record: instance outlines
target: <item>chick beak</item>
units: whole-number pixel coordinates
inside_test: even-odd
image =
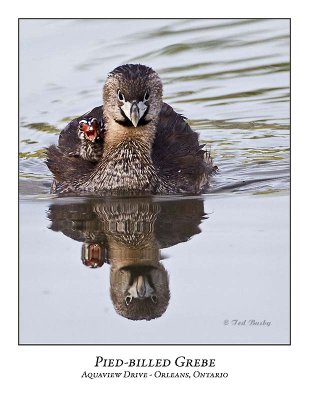
[[[85,133],[85,134],[90,141],[93,142],[95,141],[97,134],[95,129],[91,126]]]
[[[133,102],[130,111],[130,119],[135,128],[136,127],[137,127],[140,117],[139,109],[137,103]]]

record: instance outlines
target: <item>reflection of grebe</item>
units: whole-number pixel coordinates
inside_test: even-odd
[[[186,241],[195,234],[200,232],[198,225],[205,217],[202,199],[194,199],[188,198],[180,200],[159,201],[151,198],[113,198],[88,199],[84,202],[56,204],[51,205],[49,212],[49,217],[52,222],[51,229],[55,231],[60,231],[75,240],[83,242],[82,249],[82,260],[85,265],[92,268],[102,266],[105,262],[111,264],[110,277],[110,293],[116,312],[125,317],[134,320],[144,319],[148,320],[159,317],[165,312],[169,302],[170,295],[168,274],[161,261],[160,249],[172,246],[178,243]]]
[[[83,116],[72,121],[60,134],[58,147],[53,145],[48,149],[47,164],[54,176],[55,181],[51,189],[53,193],[80,192],[131,192],[176,194],[177,193],[200,193],[208,186],[209,176],[216,170],[209,155],[198,142],[198,134],[192,130],[182,115],[176,113],[172,107],[162,101],[162,83],[157,73],[150,68],[143,65],[127,64],[114,69],[108,76],[103,89],[104,108],[98,107]],[[79,124],[88,117],[96,118],[102,125],[102,134],[104,141],[102,156],[96,163],[88,162],[89,157],[70,157],[71,153],[75,154],[81,143],[76,132]],[[88,139],[87,146],[91,145]]]
[[[96,213],[105,224],[108,245],[109,259],[111,266],[110,285],[111,297],[116,311],[121,315],[129,319],[138,320],[144,319],[148,320],[159,317],[166,311],[170,297],[168,275],[160,261],[160,247],[155,235],[154,226],[161,209],[157,203],[142,200],[133,203],[129,202],[116,202],[107,207],[95,207]]]

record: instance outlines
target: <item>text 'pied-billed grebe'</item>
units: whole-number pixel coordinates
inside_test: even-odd
[[[60,134],[58,146],[49,147],[47,153],[47,164],[54,176],[54,181],[51,189],[52,193],[84,192],[100,192],[125,193],[134,192],[154,194],[201,193],[206,189],[209,183],[209,177],[216,169],[209,154],[198,141],[198,134],[191,129],[183,116],[175,112],[172,107],[162,101],[162,83],[157,73],[151,68],[138,64],[128,64],[115,68],[108,76],[103,89],[103,106],[97,107],[88,113],[71,121]]]

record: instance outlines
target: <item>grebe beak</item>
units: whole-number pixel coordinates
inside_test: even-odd
[[[134,126],[135,127],[137,126],[140,118],[140,114],[138,106],[136,102],[133,102],[131,107],[130,114],[130,119],[132,123]]]
[[[132,103],[128,101],[125,101],[121,108],[126,117],[130,120],[135,128],[136,128],[140,120],[145,113],[148,108],[148,106],[142,101],[138,102],[136,100],[132,101]]]

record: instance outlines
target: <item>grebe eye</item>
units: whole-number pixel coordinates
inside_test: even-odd
[[[118,99],[120,101],[124,101],[125,100],[124,96],[120,91],[119,89],[117,93]]]
[[[148,91],[147,90],[144,96],[144,101],[150,100],[149,99],[150,96]]]
[[[155,304],[156,304],[158,300],[156,295],[152,295],[151,298],[152,302]]]
[[[132,300],[132,296],[126,296],[125,300],[125,304],[128,306],[131,302]]]

